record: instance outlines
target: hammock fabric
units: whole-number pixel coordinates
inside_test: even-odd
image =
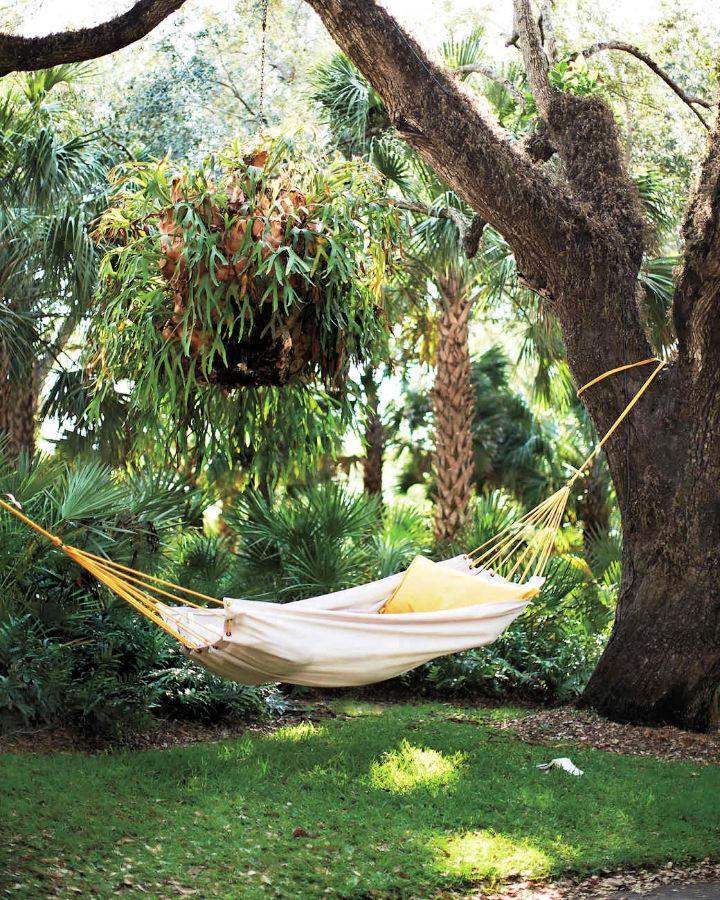
[[[535,597],[544,584],[543,572],[551,554],[573,484],[583,474],[666,364],[653,359],[611,369],[582,387],[578,394],[616,372],[655,362],[657,366],[597,446],[562,488],[471,553],[437,563],[417,557],[406,572],[353,588],[286,604],[227,598],[222,601],[71,546],[24,515],[16,501],[0,501],[0,506],[43,536],[146,617],[178,640],[192,659],[216,674],[249,684],[277,681],[320,687],[359,686],[396,676],[436,657],[492,643]]]

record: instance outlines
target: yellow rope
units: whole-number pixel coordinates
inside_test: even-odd
[[[527,556],[527,561],[521,577],[524,582],[535,562],[534,576],[541,575],[551,555],[557,533],[561,525],[571,488],[586,470],[649,388],[666,363],[656,358],[650,358],[608,370],[585,384],[577,392],[577,396],[610,376],[630,369],[656,363],[656,367],[590,454],[580,465],[562,488],[519,519],[506,526],[497,534],[467,554],[475,567],[494,568],[504,568],[519,553],[506,577],[513,578]]]
[[[54,534],[26,516],[17,505],[13,505],[0,498],[0,506],[60,549],[71,559],[139,612],[187,647],[195,649],[205,643],[202,634],[184,623],[180,627],[196,640],[191,642],[165,619],[173,617],[173,608],[161,602],[147,591],[152,591],[179,603],[199,608],[198,604],[163,589],[159,585],[170,588],[177,592],[222,605],[222,601],[165,580],[116,563],[70,545],[66,545],[58,535]]]
[[[613,374],[632,368],[655,362],[659,363],[649,377],[641,387],[597,445],[594,450],[581,465],[567,483],[568,487],[572,486],[595,458],[603,447],[643,396],[659,373],[667,365],[663,360],[650,359],[614,369],[604,373],[581,387],[578,392],[578,396],[589,387],[603,380]]]

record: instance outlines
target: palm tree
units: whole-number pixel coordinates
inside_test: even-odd
[[[59,85],[67,85],[83,75],[83,67],[61,66],[24,76],[6,96],[0,110],[0,293],[4,325],[0,332],[0,432],[7,434],[9,454],[34,453],[39,392],[58,354],[63,351],[92,297],[95,273],[95,251],[87,229],[106,170],[94,135],[66,135],[73,125],[67,107],[56,97]]]
[[[338,148],[346,154],[360,154],[371,161],[386,178],[395,185],[414,212],[414,234],[407,252],[408,265],[395,286],[394,296],[402,300],[394,313],[411,316],[429,306],[434,309],[435,351],[433,359],[435,378],[432,396],[434,414],[435,526],[436,539],[443,541],[452,540],[466,525],[473,484],[473,453],[472,422],[474,397],[468,340],[470,316],[478,293],[477,266],[463,256],[462,239],[456,218],[447,217],[448,209],[469,220],[472,212],[406,146],[392,135],[388,116],[381,100],[351,63],[340,53],[315,70],[313,98],[320,106]],[[448,41],[442,48],[446,60],[453,65],[472,63],[480,52],[480,34],[475,32],[463,42]],[[366,476],[381,457],[382,447],[377,431],[377,414],[371,409],[367,429]]]
[[[539,421],[523,398],[513,390],[511,383],[512,365],[504,351],[499,346],[493,346],[471,361],[471,376],[473,395],[472,438],[472,484],[479,496],[498,489],[511,494],[526,507],[536,505],[562,478],[562,461],[554,449],[558,435],[545,424]],[[409,460],[401,477],[401,489],[407,490],[411,484],[421,482],[429,473],[433,479],[431,490],[434,496],[436,490],[433,469],[428,463],[430,455],[422,440],[432,414],[432,401],[428,393],[423,391],[406,391],[402,415],[410,427],[410,440],[401,445],[409,454]]]

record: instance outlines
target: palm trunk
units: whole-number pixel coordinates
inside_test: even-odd
[[[437,280],[441,301],[441,310],[438,323],[438,347],[435,366],[435,382],[432,392],[435,426],[435,440],[434,461],[436,492],[434,529],[438,541],[454,540],[467,524],[474,474],[472,427],[474,400],[471,378],[468,322],[471,305],[461,276],[451,275]]]
[[[385,432],[383,423],[379,413],[378,385],[375,380],[374,373],[369,369],[362,380],[366,395],[367,409],[367,416],[365,424],[365,454],[362,460],[364,491],[370,495],[382,496],[383,461],[385,444]]]
[[[7,352],[3,349],[0,353],[0,431],[7,439],[7,454],[14,460],[23,452],[31,457],[35,454],[38,404],[39,400],[39,371],[37,366],[32,367],[23,378],[21,374],[13,372]]]

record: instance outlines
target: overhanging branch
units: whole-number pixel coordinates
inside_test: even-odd
[[[491,225],[525,258],[557,258],[568,251],[571,234],[588,233],[590,224],[585,206],[577,201],[566,187],[552,180],[508,140],[508,136],[486,119],[477,103],[448,72],[433,64],[419,44],[399,26],[378,0],[307,0],[323,21],[331,35],[382,97],[392,123],[399,134],[472,209]]]
[[[32,71],[67,63],[82,62],[109,54],[128,46],[146,35],[165,19],[182,6],[185,0],[139,0],[128,11],[100,25],[38,37],[26,37],[19,35],[0,33],[0,77],[15,71]]]
[[[688,94],[680,84],[676,81],[657,63],[647,54],[639,48],[626,42],[614,41],[598,42],[585,49],[574,54],[570,57],[571,61],[579,57],[588,58],[601,52],[608,51],[618,51],[626,53],[641,61],[655,74],[689,107],[705,128],[709,129],[708,123],[703,115],[697,108],[698,106],[708,109],[712,109],[712,104],[703,98]]]

